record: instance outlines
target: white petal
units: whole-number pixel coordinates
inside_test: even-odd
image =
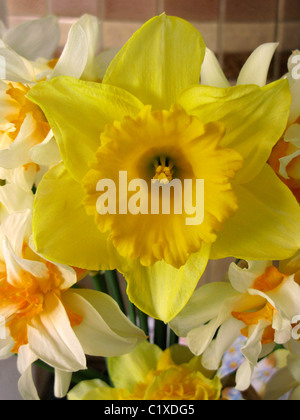
[[[45,310],[40,316],[32,321],[32,326],[28,326],[28,338],[30,349],[42,360],[49,365],[64,371],[71,372],[86,369],[86,359],[82,348],[72,328],[64,307],[56,295],[52,294],[48,294],[45,299]]]
[[[178,336],[182,337],[186,337],[189,332],[194,329],[217,317],[220,309],[225,300],[234,297],[238,297],[239,295],[232,287],[230,283],[222,282],[216,282],[214,283],[206,284],[195,291],[187,305],[170,323],[171,328],[175,331]]]
[[[40,400],[33,380],[32,371],[32,364],[38,359],[34,353],[30,349],[28,345],[20,347],[18,355],[18,362],[17,362],[19,373],[20,371],[21,376],[18,382],[19,391],[24,400]]]
[[[226,88],[231,86],[227,79],[214,53],[210,49],[206,48],[206,52],[203,64],[201,70],[201,84],[221,88]]]
[[[209,370],[217,370],[219,369],[222,358],[225,353],[240,336],[241,334],[241,330],[244,326],[244,323],[235,319],[230,318],[221,326],[216,338],[208,347],[204,353],[202,359],[202,363],[205,368]]]
[[[259,277],[264,274],[267,268],[273,264],[268,261],[248,261],[248,268],[240,268],[237,264],[233,263],[230,265],[228,274],[229,278],[231,284],[234,289],[241,293],[246,293],[248,289],[252,286],[255,280]]]
[[[237,85],[249,84],[253,84],[257,85],[261,87],[265,86],[267,82],[267,78],[271,62],[275,52],[279,44],[277,43],[267,43],[258,47],[251,55],[246,62],[242,69],[240,73],[237,81]]]
[[[268,381],[263,399],[267,401],[273,401],[278,399],[287,393],[297,385],[288,368],[286,367],[281,369],[273,375],[271,379]]]
[[[138,344],[146,339],[144,333],[130,322],[120,310],[115,301],[109,296],[105,294],[91,290],[70,290],[63,295],[63,302],[71,311],[83,317],[81,324],[74,327],[74,331],[80,342],[86,354],[94,356],[102,356],[107,357],[120,356],[133,350]]]
[[[300,384],[300,358],[299,356],[294,354],[290,354],[287,359],[287,364],[290,371],[295,381],[299,384]]]
[[[25,118],[17,137],[8,149],[0,151],[0,166],[7,169],[12,169],[17,168],[23,165],[31,162],[29,154],[30,149],[37,144],[38,144],[39,140],[37,132],[37,125],[35,120],[32,114],[28,113]]]
[[[72,373],[68,372],[65,372],[58,369],[55,369],[55,377],[54,390],[54,394],[56,398],[61,398],[65,397],[70,387],[71,382],[72,378]]]
[[[46,265],[38,261],[34,261],[26,260],[16,255],[6,237],[3,242],[3,255],[5,260],[7,272],[7,282],[16,287],[23,287],[24,278],[24,272],[30,273],[35,277],[42,280],[45,280],[49,278],[49,274]]]
[[[5,360],[13,356],[12,350],[14,346],[14,340],[9,336],[5,339],[0,339],[0,360]],[[2,327],[0,327],[0,328],[4,328]]]
[[[53,16],[49,16],[29,21],[10,29],[5,35],[4,40],[9,46],[22,56],[33,61],[41,57],[50,59],[58,46],[60,37],[60,32],[57,18]]]
[[[0,49],[0,57],[4,57],[0,62],[0,74],[6,76],[1,78],[14,82],[27,83],[35,82],[35,72],[32,64],[27,60],[19,55],[14,51],[7,47],[3,49],[3,45]]]
[[[0,227],[0,234],[3,240],[6,237],[10,245],[12,250],[19,258],[22,254],[23,246],[26,241],[31,225],[32,215],[31,210],[26,210],[26,211],[14,213],[6,217],[6,218],[2,223]],[[3,252],[1,250],[1,255]]]
[[[7,31],[8,30],[5,25],[3,21],[1,19],[0,21],[0,38],[2,39]]]
[[[119,48],[114,48],[104,51],[102,51],[95,59],[94,65],[95,67],[95,71],[98,78],[98,79],[103,80],[104,77],[107,69],[113,59],[117,54],[120,50]]]
[[[25,191],[15,184],[7,184],[4,186],[0,187],[0,201],[5,207],[8,213],[10,214],[14,212],[22,211],[28,209],[32,209],[33,205],[33,201],[34,197],[32,192]]]
[[[250,364],[248,360],[245,360],[242,364],[238,369],[236,375],[236,386],[235,388],[240,391],[244,391],[248,389],[249,388],[251,384],[251,380],[254,370],[254,366]]]
[[[69,76],[80,79],[81,76],[87,64],[88,58],[89,49],[87,36],[84,30],[80,24],[78,23],[71,26],[66,45],[62,53],[60,58],[55,67],[51,75],[51,79],[60,76]]]
[[[300,315],[300,288],[298,284],[294,281],[294,276],[290,276],[277,288],[266,293],[261,292],[253,289],[249,289],[249,294],[254,295],[259,295],[267,299],[270,304],[279,312],[282,317],[288,319],[291,323],[295,316]]]
[[[45,140],[41,143],[31,148],[29,152],[29,156],[31,161],[39,165],[49,166],[53,166],[57,164],[61,161],[61,157],[60,152],[52,131],[51,130]]]

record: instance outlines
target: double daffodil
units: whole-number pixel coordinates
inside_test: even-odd
[[[71,400],[220,400],[222,386],[220,379],[211,372],[206,371],[201,364],[201,358],[193,356],[191,352],[185,347],[177,345],[171,347],[164,351],[152,344],[146,342],[141,344],[133,351],[126,355],[108,359],[108,368],[110,376],[115,388],[109,386],[101,380],[95,380],[82,382],[70,391],[67,397]]]
[[[262,88],[250,85],[221,89],[199,85],[200,72],[205,53],[205,44],[199,32],[187,22],[178,18],[161,15],[150,20],[133,36],[112,61],[101,84],[60,77],[48,82],[39,83],[28,93],[28,98],[42,108],[58,142],[63,162],[48,172],[39,186],[35,201],[33,227],[35,244],[39,253],[54,261],[92,270],[116,268],[125,275],[128,285],[128,297],[142,310],[152,316],[168,322],[182,309],[191,296],[206,266],[208,259],[232,256],[255,259],[283,259],[291,257],[300,246],[299,222],[300,212],[298,204],[291,193],[266,163],[273,147],[285,129],[289,113],[290,97],[288,82],[283,80]],[[204,220],[200,226],[186,225],[186,214],[142,214],[98,214],[97,203],[101,193],[97,192],[97,184],[102,178],[117,181],[120,171],[127,171],[128,182],[142,178],[149,187],[155,179],[164,184],[176,179],[205,179]],[[134,198],[129,190],[128,198]]]

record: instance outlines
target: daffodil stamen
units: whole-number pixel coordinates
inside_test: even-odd
[[[157,179],[162,183],[168,183],[172,181],[173,180],[174,170],[174,163],[170,160],[169,159],[164,157],[159,157],[161,158],[156,159],[154,163],[155,173],[153,179]]]

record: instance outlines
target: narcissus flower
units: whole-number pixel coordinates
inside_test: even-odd
[[[141,344],[131,353],[120,357],[108,359],[108,368],[110,376],[115,388],[110,387],[100,380],[87,381],[81,383],[70,391],[67,397],[71,400],[219,400],[221,396],[221,380],[216,376],[212,379],[213,374],[208,372],[201,366],[201,358],[195,357],[184,347],[176,345],[167,349],[163,352],[159,347],[146,342]]]
[[[192,352],[198,355],[203,354],[203,365],[209,369],[218,369],[224,354],[241,334],[248,338],[247,343],[241,350],[246,360],[237,371],[237,390],[246,390],[250,385],[253,371],[259,359],[273,350],[275,343],[286,344],[291,338],[294,317],[300,315],[300,286],[295,280],[294,274],[290,276],[281,273],[270,262],[247,262],[247,267],[243,268],[235,264],[231,265],[229,271],[229,282],[207,284],[196,291],[187,305],[183,310],[171,323],[171,327],[181,336],[187,337],[187,343]],[[218,329],[217,338],[213,340]]]
[[[268,382],[266,388],[264,395],[264,400],[270,401],[274,401],[287,394],[290,400],[295,401],[300,399],[300,342],[294,340],[289,343],[288,349],[289,351],[282,350],[286,359],[285,367],[280,368]]]
[[[270,157],[269,162],[284,183],[292,190],[298,201],[300,204],[300,101],[299,97],[300,93],[300,80],[296,71],[296,63],[295,58],[300,57],[300,51],[295,51],[291,56],[288,63],[289,72],[286,76],[289,82],[292,95],[292,102],[290,110],[290,114],[288,124],[285,132],[283,136],[275,146]]]
[[[55,16],[49,16],[38,19],[30,20],[9,29],[4,24],[0,19],[0,38],[4,43],[18,54],[28,60],[34,61],[42,57],[49,60],[51,59],[55,51],[58,47],[60,38],[60,32],[58,20]]]
[[[26,84],[31,83],[35,83],[42,80],[50,80],[58,76],[71,76],[80,79],[87,80],[100,81],[104,75],[106,68],[116,52],[115,49],[98,54],[99,43],[100,41],[99,21],[97,17],[86,14],[71,26],[66,44],[59,59],[53,59],[52,55],[47,54],[43,55],[43,50],[41,49],[36,52],[33,58],[23,58],[27,55],[20,54],[16,48],[10,44],[5,42],[5,38],[0,43],[0,55],[2,59],[0,62],[0,75],[6,74],[5,79],[10,81],[19,82]],[[39,28],[43,25],[43,20],[37,20],[32,22],[33,27],[29,26],[27,29],[31,35],[35,33],[35,25]],[[32,41],[32,48],[36,48],[36,43],[32,36],[27,36],[26,38],[29,48]],[[51,31],[46,24],[43,30],[46,35],[48,30],[51,37]],[[42,36],[43,45],[52,45],[50,42],[46,43]],[[36,31],[37,36],[40,31]]]
[[[265,259],[282,259],[291,257],[299,247],[300,237],[295,227],[300,224],[300,209],[292,194],[266,163],[273,147],[285,129],[290,105],[290,94],[287,81],[279,81],[265,87],[243,86],[221,89],[199,85],[201,66],[205,52],[205,45],[199,32],[190,24],[178,18],[162,15],[149,21],[128,41],[109,66],[102,84],[89,83],[62,77],[35,86],[27,97],[42,108],[58,142],[63,162],[46,174],[37,192],[34,213],[34,239],[38,252],[51,260],[94,270],[116,268],[125,275],[128,285],[127,295],[144,312],[168,322],[184,307],[194,290],[209,258],[220,258],[233,255],[240,258]],[[101,194],[97,190],[97,182],[104,178],[116,181],[121,170],[127,172],[129,182],[141,178],[149,187],[155,179],[165,184],[173,180],[204,179],[204,221],[200,226],[186,225],[185,214],[144,214],[141,209],[136,215],[121,213],[98,216],[97,201]],[[128,198],[136,199],[129,190]]]
[[[0,358],[5,359],[14,353],[18,355],[18,366],[21,376],[19,383],[19,390],[24,399],[38,399],[31,372],[31,365],[39,358],[55,369],[55,395],[62,398],[68,390],[73,372],[87,368],[85,354],[97,356],[118,356],[128,352],[145,339],[144,333],[132,324],[121,312],[118,306],[110,296],[92,290],[72,289],[72,287],[84,274],[83,270],[52,263],[42,258],[31,249],[27,240],[31,225],[31,211],[10,214],[1,224],[0,237],[1,241],[0,256],[0,318],[6,322],[7,338],[0,339]]]

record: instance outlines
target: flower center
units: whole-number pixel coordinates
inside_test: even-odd
[[[225,133],[224,125],[219,122],[204,124],[197,118],[189,115],[180,107],[176,105],[169,111],[152,111],[151,107],[145,106],[135,118],[128,117],[107,126],[101,136],[101,145],[96,153],[95,162],[83,181],[83,187],[86,192],[85,204],[87,213],[95,216],[95,221],[100,231],[108,233],[109,238],[122,256],[133,260],[138,259],[143,266],[150,266],[162,260],[177,268],[183,266],[192,254],[200,250],[203,242],[210,243],[216,241],[216,234],[226,219],[234,214],[237,209],[237,200],[230,182],[242,165],[242,158],[236,151],[222,148],[220,143]],[[98,185],[101,180],[112,180],[114,197],[107,190],[104,195]],[[126,173],[126,184],[120,182],[120,173]],[[158,192],[154,199],[152,192],[155,188]],[[204,185],[201,191],[199,185]]]
[[[168,183],[172,181],[174,173],[174,163],[167,158],[165,157],[161,157],[157,159],[156,159],[154,163],[155,173],[153,179],[157,179],[162,183]]]
[[[20,346],[28,344],[27,331],[27,327],[33,318],[40,315],[44,310],[45,298],[47,294],[52,293],[60,297],[62,293],[60,289],[63,280],[59,272],[54,265],[49,262],[44,262],[48,270],[48,277],[43,279],[34,277],[30,272],[20,272],[14,283],[8,281],[6,271],[1,273],[0,298],[0,315],[4,317],[6,325],[9,329],[11,335],[15,342],[12,352],[18,353]],[[78,315],[74,314],[66,307],[66,311],[70,319],[71,325],[77,325],[81,323],[82,319]]]

